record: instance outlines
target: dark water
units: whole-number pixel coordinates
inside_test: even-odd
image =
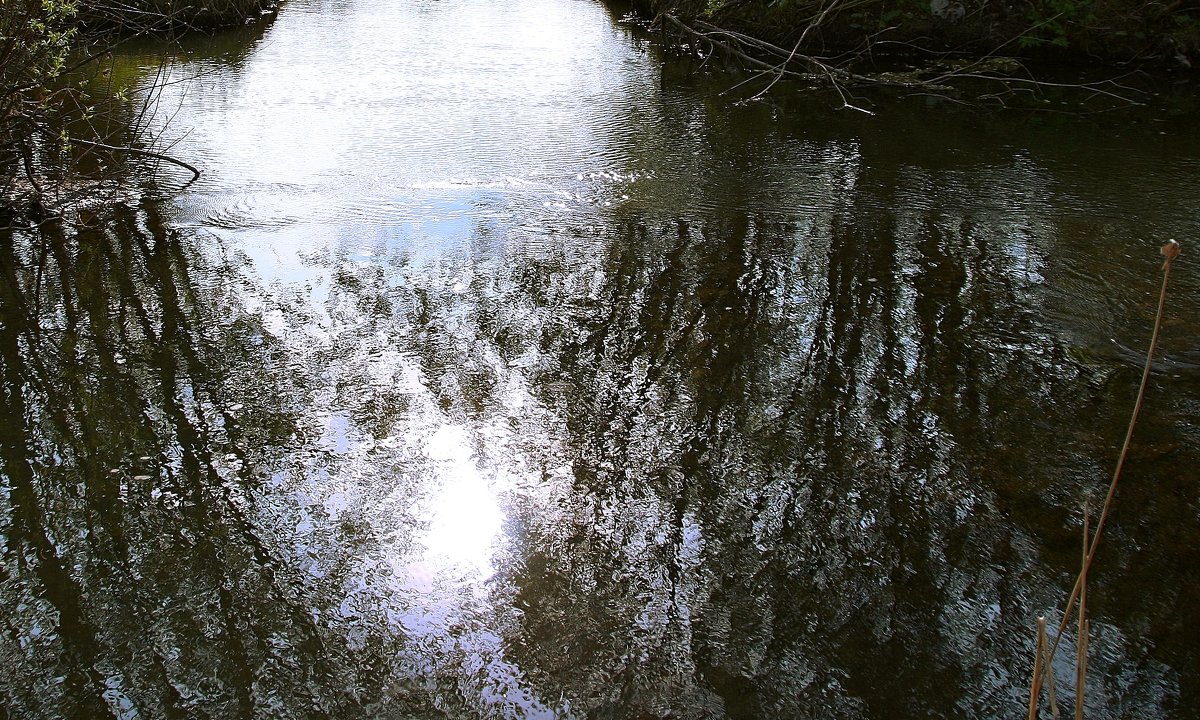
[[[1160,241],[1184,242],[1145,413],[1089,588],[1093,626],[1087,704],[1090,718],[1200,718],[1200,449],[1200,289],[1194,269],[1200,151],[1193,115],[1163,109],[1101,118],[966,113],[912,98],[870,117],[788,97],[741,106],[718,94],[732,83],[665,61],[602,6],[585,1],[289,2],[274,25],[198,44],[158,103],[176,154],[203,166],[202,181],[161,201],[148,196],[30,231],[7,229],[0,245],[0,449],[3,453],[0,696],[10,718],[537,718],[1024,718],[1036,615],[1061,609],[1078,563],[1083,499],[1102,499],[1131,408],[1158,295]],[[151,54],[124,56],[116,76],[135,79],[158,62]],[[1072,647],[1059,658],[1059,701],[1073,703]]]

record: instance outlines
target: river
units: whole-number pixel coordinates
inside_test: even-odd
[[[781,85],[762,101],[734,102],[731,78],[666,55],[619,14],[591,0],[289,0],[273,23],[190,41],[153,106],[171,153],[202,168],[197,183],[164,164],[154,190],[67,227],[5,231],[0,351],[2,718],[1025,718],[1037,615],[1058,619],[1078,567],[1085,500],[1094,522],[1125,432],[1154,318],[1164,240],[1183,242],[1143,415],[1089,584],[1088,718],[1200,718],[1200,321],[1195,263],[1200,155],[1196,110],[1170,104],[1102,115],[970,111],[932,97],[880,101],[873,117]],[[152,77],[162,49],[148,46],[118,56],[114,78]],[[1058,700],[1068,714],[1075,694],[1073,630],[1056,659]]]

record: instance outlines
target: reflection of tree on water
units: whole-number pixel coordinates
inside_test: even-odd
[[[251,281],[249,265],[219,241],[167,232],[151,204],[114,210],[71,234],[54,225],[4,238],[0,289],[4,548],[4,701],[26,715],[91,717],[128,704],[148,716],[528,716],[848,717],[931,712],[1000,717],[1019,714],[1028,651],[1028,617],[1057,601],[1056,569],[1039,555],[1046,528],[1058,528],[1073,499],[1057,472],[1044,471],[1042,427],[1069,427],[1091,387],[1038,317],[1029,227],[1000,218],[870,210],[849,204],[785,219],[729,212],[699,222],[622,219],[530,248],[480,230],[461,254],[409,255],[388,246],[365,261],[338,251],[310,253],[287,282]],[[1094,668],[1130,706],[1157,713],[1177,690],[1170,669],[1127,639],[1137,612],[1099,610]],[[1050,498],[1030,508],[1025,484],[1045,484]],[[1111,596],[1121,575],[1100,576],[1096,597]],[[1103,455],[1085,441],[1063,465]]]
[[[482,588],[469,589],[490,560],[501,517],[484,494],[487,481],[472,458],[474,435],[462,431],[463,421],[480,419],[471,403],[491,404],[484,365],[459,363],[452,326],[440,340],[422,332],[447,321],[442,290],[426,293],[432,313],[422,319],[420,293],[388,300],[373,268],[346,266],[329,274],[327,302],[320,308],[301,287],[258,288],[246,274],[245,261],[213,239],[166,230],[152,202],[89,217],[92,226],[69,232],[54,223],[28,233],[11,232],[3,244],[2,355],[5,551],[4,620],[12,631],[0,645],[5,704],[28,716],[274,717],[449,716],[553,714],[521,687],[520,671],[508,664]],[[411,358],[419,358],[431,374],[430,392]]]
[[[1005,227],[977,227],[972,220],[885,214],[871,233],[862,230],[864,211],[853,229],[837,215],[802,227],[761,219],[649,228],[634,224],[612,244],[597,302],[582,312],[583,333],[559,347],[563,368],[580,390],[549,399],[567,409],[578,495],[567,525],[537,528],[517,581],[531,650],[528,657],[601,716],[661,715],[670,710],[688,716],[868,717],[940,707],[979,717],[1020,714],[1030,616],[1055,602],[1056,577],[1037,565],[1041,538],[1027,529],[1032,520],[1008,515],[1012,478],[1037,478],[1039,454],[1051,444],[1030,421],[1067,425],[1079,372],[1038,325],[1026,279],[996,239]],[[1109,691],[1151,708],[1170,702],[1161,664],[1125,655],[1119,634],[1110,633],[1096,662],[1098,675],[1141,660],[1138,672]]]
[[[294,417],[301,394],[283,375],[278,345],[230,293],[238,281],[234,263],[197,251],[198,241],[164,230],[152,204],[91,218],[94,227],[71,231],[51,222],[35,233],[9,232],[3,243],[3,431],[4,473],[9,485],[5,513],[5,622],[5,704],[24,717],[97,717],[102,715],[176,717],[204,714],[245,717],[284,698],[330,712],[347,703],[344,649],[328,639],[295,594],[302,590],[253,521],[254,507],[245,487],[277,461],[269,455],[296,430]]]

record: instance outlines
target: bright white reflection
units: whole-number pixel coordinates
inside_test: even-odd
[[[484,575],[490,574],[493,543],[501,528],[503,517],[496,495],[474,463],[463,429],[457,426],[447,425],[439,429],[429,440],[423,450],[444,482],[431,500],[428,510],[429,531],[424,540],[426,548],[426,562],[435,567],[450,567],[462,570],[474,570]]]

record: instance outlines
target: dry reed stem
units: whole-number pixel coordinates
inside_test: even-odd
[[[1088,625],[1086,617],[1087,589],[1087,570],[1089,535],[1089,513],[1088,504],[1086,499],[1083,506],[1083,523],[1079,605],[1076,656],[1076,675],[1075,716],[1076,720],[1084,720],[1084,706],[1086,671],[1086,662],[1088,638]]]
[[[1057,701],[1055,685],[1055,674],[1052,662],[1048,652],[1048,648],[1044,648],[1047,654],[1046,658],[1043,662],[1044,685],[1047,697],[1047,702],[1051,710],[1051,715],[1054,720],[1058,720],[1060,716]]]
[[[1090,620],[1085,619],[1080,630],[1080,638],[1078,642],[1076,663],[1077,667],[1076,712],[1076,720],[1082,720],[1084,716],[1084,688],[1087,669],[1087,650],[1089,642],[1090,626]]]
[[[1031,685],[1028,714],[1028,720],[1037,720],[1038,714],[1038,707],[1043,675],[1042,670],[1042,663],[1044,651],[1046,647],[1046,620],[1045,616],[1039,616],[1033,675]]]
[[[1155,320],[1141,380],[1125,438],[1097,523],[1094,535],[1088,543],[1088,513],[1085,505],[1085,517],[1082,566],[1064,609],[1062,619],[1044,659],[1042,651],[1046,644],[1044,615],[1038,617],[1038,639],[1029,704],[1029,720],[1037,720],[1038,704],[1043,679],[1042,667],[1046,665],[1052,711],[1057,719],[1058,713],[1053,694],[1053,659],[1064,632],[1070,621],[1077,600],[1079,600],[1079,635],[1077,639],[1077,656],[1076,719],[1083,720],[1084,685],[1087,661],[1086,654],[1090,623],[1086,617],[1086,581],[1088,572],[1096,554],[1105,524],[1114,498],[1121,472],[1128,455],[1136,423],[1143,404],[1164,314],[1170,270],[1173,262],[1181,253],[1180,244],[1172,238],[1159,249],[1164,261],[1162,266],[1163,276]]]
[[[1053,659],[1062,635],[1070,621],[1075,604],[1080,595],[1084,578],[1094,559],[1119,481],[1120,475],[1128,455],[1134,430],[1143,403],[1164,314],[1170,270],[1173,262],[1180,255],[1180,244],[1172,238],[1159,250],[1165,259],[1162,267],[1163,277],[1152,335],[1135,404],[1122,448],[1096,525],[1096,529],[1080,573],[1068,599],[1061,622],[1050,649],[1050,658]]]

